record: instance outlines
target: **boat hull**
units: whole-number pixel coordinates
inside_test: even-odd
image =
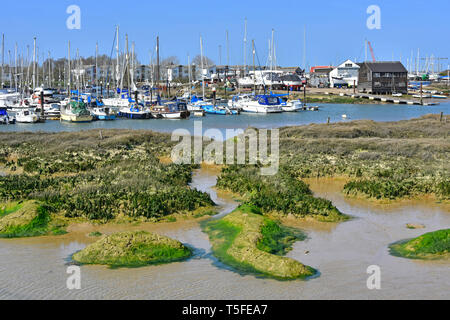
[[[242,111],[250,113],[259,113],[263,114],[274,113],[280,113],[284,110],[281,109],[281,107],[272,107],[254,106],[244,106],[242,109]]]
[[[118,115],[119,117],[131,119],[136,119],[140,120],[145,119],[149,119],[152,117],[151,114],[147,113],[141,113],[123,112],[119,112]]]
[[[114,115],[94,115],[94,117],[96,120],[103,121],[111,121],[116,119],[116,116]]]
[[[62,113],[60,117],[60,119],[61,121],[77,123],[84,123],[91,122],[93,119],[94,118],[90,115],[71,115]]]

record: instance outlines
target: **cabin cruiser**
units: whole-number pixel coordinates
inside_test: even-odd
[[[131,103],[133,104],[129,104],[125,107],[120,108],[118,114],[119,117],[122,117],[132,119],[150,119],[152,116],[149,109],[145,107],[141,104]]]
[[[111,109],[112,108],[99,106],[98,107],[94,107],[91,112],[92,115],[95,120],[114,120],[116,119],[116,115],[115,114]]]
[[[47,120],[59,120],[61,115],[61,110],[60,112],[61,107],[60,104],[56,103],[50,103],[48,104],[44,104],[44,118]],[[41,106],[37,106],[35,110],[37,114],[42,114]]]
[[[8,93],[0,93],[0,107],[12,108],[14,104],[18,103],[17,102],[20,98],[20,94],[18,93],[9,93],[9,90]]]
[[[53,96],[54,92],[54,90],[50,88],[46,88],[38,87],[40,88],[37,88],[33,91],[33,95],[37,97],[39,97],[43,92],[44,97],[49,97]]]
[[[254,99],[254,95],[252,94],[242,94],[234,96],[233,95],[232,99],[228,100],[228,107],[231,109],[242,110],[243,104],[245,104],[245,103],[253,100]]]
[[[303,107],[303,103],[299,98],[298,100],[294,100],[290,101],[287,100],[282,102],[282,107],[281,107],[283,112],[295,112],[303,110],[304,106]],[[283,98],[282,100],[284,100]]]
[[[255,95],[251,100],[242,102],[242,111],[246,112],[255,113],[282,113],[282,104],[279,97],[271,95]]]
[[[171,101],[165,103],[162,105],[158,105],[153,107],[151,113],[154,118],[173,119],[186,119],[190,117],[190,112],[188,111],[186,103],[177,101]]]
[[[79,123],[86,122],[90,122],[94,119],[93,118],[91,114],[87,109],[85,104],[81,101],[73,101],[63,107],[61,107],[61,121],[74,122]]]
[[[15,122],[15,118],[11,116],[9,116],[7,112],[7,108],[5,107],[0,107],[0,124],[14,124]]]
[[[39,120],[39,116],[33,111],[29,109],[25,109],[16,113],[15,118],[16,118],[16,122],[21,123],[37,123]]]

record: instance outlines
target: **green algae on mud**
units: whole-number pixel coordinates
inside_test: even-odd
[[[438,259],[446,259],[450,258],[450,229],[444,229],[422,235],[414,239],[401,241],[390,245],[390,253],[395,256],[413,259],[433,260]]]
[[[153,233],[142,231],[136,232],[121,232],[106,236],[73,255],[72,259],[76,262],[83,264],[100,265],[106,265],[114,268],[127,267],[132,268],[158,264],[163,264],[188,259],[192,254],[192,250],[176,240]]]
[[[62,226],[52,221],[51,216],[46,206],[34,201],[28,201],[20,203],[11,203],[4,206],[4,210],[0,216],[0,238],[10,238],[33,237],[51,234],[56,235],[66,234]]]
[[[316,274],[316,270],[293,259],[281,256],[276,254],[284,254],[291,249],[292,244],[296,241],[300,240],[304,240],[304,236],[298,232],[296,233],[289,229],[280,226],[273,221],[259,214],[257,209],[246,206],[242,206],[230,214],[220,220],[212,220],[203,223],[203,229],[209,236],[212,247],[213,254],[222,262],[240,271],[281,280],[305,279]]]

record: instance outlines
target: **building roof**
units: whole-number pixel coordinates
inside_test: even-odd
[[[360,66],[366,65],[371,71],[376,72],[408,72],[401,62],[397,61],[382,61],[378,62],[365,62],[360,64]]]
[[[332,66],[315,66],[310,68],[310,73],[312,73],[316,72],[316,70],[330,71],[335,68]]]

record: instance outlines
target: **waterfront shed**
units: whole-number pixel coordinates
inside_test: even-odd
[[[400,93],[407,94],[408,86],[408,72],[401,62],[397,61],[392,61],[388,62],[369,62],[359,63],[360,67],[358,83],[358,90],[361,92],[365,92],[373,94],[385,94]]]

